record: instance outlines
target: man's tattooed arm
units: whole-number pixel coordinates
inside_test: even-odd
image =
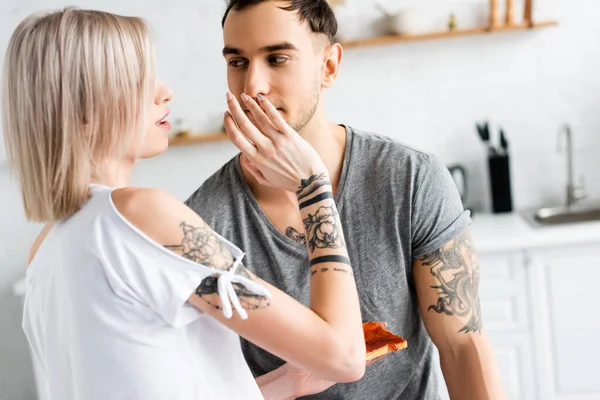
[[[311,261],[311,277],[319,273],[324,273],[329,271],[338,272],[344,272],[349,275],[353,276],[348,257],[338,212],[334,200],[331,183],[326,174],[316,174],[302,181],[296,193],[299,201],[299,207],[303,220],[305,234],[294,236],[303,242],[308,248]],[[294,233],[299,233],[291,226],[285,233],[290,238]],[[335,268],[331,265],[314,267],[323,263],[335,263]]]
[[[181,222],[180,227],[183,233],[182,244],[174,245],[167,245],[165,247],[195,262],[209,266],[221,270],[230,270],[234,264],[233,256],[221,240],[217,237],[212,229],[206,224],[199,226],[193,226],[185,222]],[[264,297],[248,291],[242,284],[234,283],[233,286],[242,306],[248,310],[263,308],[269,305],[268,300]],[[222,308],[212,300],[208,296],[217,294],[217,276],[212,276],[204,279],[196,290],[196,294],[206,302],[217,309]],[[257,278],[246,269],[243,264],[239,264],[233,273],[257,282]]]
[[[311,252],[318,248],[338,248],[345,247],[342,233],[340,228],[338,214],[335,208],[331,206],[322,206],[318,208],[314,214],[309,214],[304,220],[307,242]]]
[[[287,237],[293,240],[302,245],[306,245],[306,237],[304,233],[302,233],[298,232],[295,228],[291,226],[287,228],[285,233]]]
[[[422,318],[428,333],[439,352],[445,383],[451,398],[470,399],[505,399],[504,393],[492,345],[483,327],[479,296],[479,268],[475,250],[467,230],[438,249],[418,258],[414,263],[412,270]]]
[[[466,333],[482,331],[482,325],[479,294],[479,265],[467,231],[445,246],[420,258],[421,268],[428,268],[434,283],[430,287],[436,291],[437,301],[429,306],[427,310],[441,314],[460,317],[465,325],[458,331]]]
[[[321,174],[312,175],[307,179],[303,179],[300,186],[296,192],[299,202],[303,199],[312,194],[320,188],[326,185],[331,185],[330,181],[322,172]]]

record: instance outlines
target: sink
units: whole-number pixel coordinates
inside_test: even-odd
[[[600,205],[594,206],[587,206],[575,205],[577,206],[565,207],[561,207],[543,208],[534,213],[533,217],[535,221],[541,224],[548,225],[583,222],[600,220]]]

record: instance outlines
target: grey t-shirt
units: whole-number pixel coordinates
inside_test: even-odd
[[[391,331],[407,338],[408,349],[393,354],[369,366],[363,378],[357,383],[335,385],[321,394],[307,397],[307,399],[381,400],[438,399],[438,378],[432,368],[432,344],[421,319],[412,274],[412,264],[415,259],[439,248],[466,228],[470,222],[470,214],[464,210],[456,187],[446,167],[433,156],[411,148],[387,138],[353,130],[347,126],[347,143],[339,186],[335,196],[358,289],[364,321],[386,321]],[[185,203],[194,210],[218,232],[246,252],[245,265],[260,277],[287,293],[305,305],[309,305],[309,277],[307,266],[308,255],[305,247],[280,233],[261,210],[244,178],[237,155],[206,181]],[[283,365],[283,360],[242,339],[242,346],[247,362],[256,377]]]

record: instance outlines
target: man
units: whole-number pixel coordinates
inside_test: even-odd
[[[358,287],[363,321],[386,321],[388,329],[408,339],[408,349],[391,355],[369,366],[363,380],[349,384],[337,384],[310,399],[434,399],[438,397],[438,384],[434,373],[432,340],[439,350],[444,377],[452,399],[497,399],[503,396],[492,349],[482,326],[478,292],[479,268],[467,229],[471,218],[463,209],[455,186],[445,166],[432,156],[385,138],[328,122],[322,101],[323,91],[334,84],[342,57],[342,47],[333,41],[337,28],[335,16],[325,0],[231,0],[223,19],[225,57],[229,90],[240,100],[242,92],[255,99],[264,96],[275,105],[289,125],[317,150],[329,171]],[[297,216],[298,200],[294,194],[261,185],[248,169],[248,160],[242,155],[233,159],[205,182],[186,202],[216,230],[246,251],[246,265],[261,277],[308,305],[309,283],[303,221]],[[245,358],[256,377],[279,368],[284,362],[248,342],[242,341]],[[316,237],[325,240],[336,232],[321,232]]]

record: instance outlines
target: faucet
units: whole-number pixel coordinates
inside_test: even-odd
[[[564,135],[567,172],[566,201],[566,206],[570,208],[586,197],[583,176],[580,178],[581,183],[579,187],[575,187],[573,175],[573,155],[572,132],[569,125],[565,124],[559,134],[558,151],[562,152],[561,139]]]

